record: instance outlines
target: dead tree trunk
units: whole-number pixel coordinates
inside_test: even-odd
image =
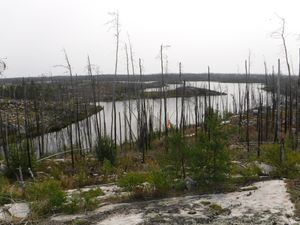
[[[280,156],[280,160],[281,162],[284,161],[285,156],[283,144],[284,144],[284,138],[282,134],[281,133],[281,126],[280,113],[281,115],[280,106],[280,78],[281,74],[280,63],[280,59],[278,59],[278,69],[277,86],[277,137],[281,140],[279,141],[280,149],[280,153],[279,151]]]
[[[248,74],[249,72],[247,68],[247,59],[245,62],[246,78],[246,134],[247,150],[249,153],[250,149],[250,145],[249,141],[250,143],[249,136],[249,110],[250,106],[249,93],[249,74]]]

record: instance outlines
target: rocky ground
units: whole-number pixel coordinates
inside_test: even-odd
[[[95,108],[93,104],[87,104],[79,103],[78,107],[78,116],[76,111],[77,107],[75,105],[70,108],[68,102],[62,103],[53,101],[46,104],[41,101],[37,101],[36,106],[33,101],[29,100],[25,103],[24,100],[8,99],[0,99],[0,114],[2,118],[0,124],[4,126],[3,130],[8,130],[8,134],[12,134],[13,135],[19,132],[21,135],[25,133],[25,104],[27,105],[27,114],[28,130],[31,134],[31,136],[35,136],[39,135],[43,132],[44,133],[52,132],[60,130],[65,127],[77,120],[77,115],[79,121],[94,114],[102,109],[101,105]],[[37,124],[39,124],[39,133],[37,130]]]
[[[259,182],[254,184],[255,187],[247,187],[238,192],[222,194],[197,195],[162,199],[158,200],[144,201],[129,203],[107,204],[90,213],[73,215],[57,215],[48,220],[43,222],[44,225],[51,224],[79,224],[116,225],[166,224],[175,225],[198,224],[237,224],[298,224],[295,219],[293,211],[294,207],[290,200],[290,197],[286,190],[285,184],[283,180],[272,180]]]

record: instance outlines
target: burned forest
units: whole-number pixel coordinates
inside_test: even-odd
[[[0,224],[100,224],[183,224],[297,224],[300,220],[300,69],[297,73],[295,68],[300,68],[300,49],[292,43],[288,34],[286,20],[276,14],[276,29],[268,38],[280,46],[281,52],[270,59],[268,50],[263,61],[249,50],[248,55],[238,60],[238,72],[227,71],[228,62],[237,63],[227,55],[219,61],[208,64],[206,60],[211,58],[211,53],[192,60],[187,56],[187,63],[180,54],[173,56],[172,46],[164,43],[158,45],[151,37],[141,47],[140,42],[125,33],[119,12],[109,13],[104,26],[110,36],[109,54],[103,48],[103,62],[99,62],[88,54],[84,61],[84,70],[78,69],[78,60],[69,46],[55,57],[55,62],[62,57],[61,64],[51,65],[52,70],[61,72],[44,75],[26,76],[26,71],[16,76],[10,75],[15,59],[0,57]],[[110,64],[110,73],[102,73],[93,62]],[[143,52],[144,45],[151,54],[155,54],[155,64],[148,63],[149,59]],[[200,54],[198,47],[185,44],[189,54]],[[201,65],[200,72],[189,72],[192,63]],[[155,51],[151,50],[153,42],[157,46]],[[219,48],[214,42],[210,47]],[[299,66],[295,61],[295,51]],[[174,35],[174,39],[182,37]]]

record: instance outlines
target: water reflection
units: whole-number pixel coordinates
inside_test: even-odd
[[[75,123],[65,128],[60,131],[46,134],[42,137],[38,137],[34,139],[34,144],[38,149],[38,140],[44,137],[44,145],[45,153],[48,154],[54,153],[63,150],[64,146],[70,146],[70,134],[69,129],[72,129],[73,136],[72,137],[74,145],[78,139],[80,135],[80,143],[83,149],[89,149],[94,146],[97,136],[97,131],[96,116],[98,119],[98,125],[100,128],[102,135],[106,134],[110,137],[111,133],[112,121],[112,102],[99,102],[98,104],[104,107],[102,111],[78,123],[79,129]],[[230,112],[237,113],[240,109],[240,105],[243,105],[246,87],[246,83],[227,83],[211,82],[210,86],[212,90],[227,93],[227,95],[211,96],[211,103],[213,108],[219,111],[221,115],[225,112]],[[116,104],[117,119],[116,123],[117,129],[117,141],[124,141],[125,137],[129,138],[129,122],[131,116],[131,128],[134,139],[137,135],[137,100],[128,100],[124,101],[117,101]],[[148,114],[153,116],[153,126],[155,130],[159,130],[160,125],[162,130],[164,125],[164,106],[161,112],[162,122],[160,123],[160,109],[161,99],[147,99],[145,101]],[[181,109],[181,98],[178,98],[176,104],[176,98],[167,98],[167,112],[168,118],[173,125],[176,125],[180,117]],[[253,83],[249,84],[250,96],[250,106],[253,107],[257,106],[259,102],[259,94],[261,93],[265,103],[267,94],[263,89],[263,84]],[[195,112],[196,98],[194,97],[184,99],[185,119],[187,125],[195,123]],[[205,102],[205,97],[198,97],[198,114],[200,119],[202,118]],[[207,87],[207,82],[201,82],[187,82],[185,86],[189,86],[205,88]],[[181,86],[180,85],[172,84],[167,87],[166,90],[171,90]],[[146,91],[160,91],[160,89],[149,89]],[[176,116],[176,112],[178,112],[178,117]],[[176,111],[176,105],[178,106]]]

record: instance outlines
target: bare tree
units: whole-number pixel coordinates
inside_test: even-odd
[[[278,15],[276,13],[276,16],[280,19],[281,23],[281,24],[280,28],[272,33],[272,37],[276,39],[281,39],[284,52],[284,55],[287,68],[289,77],[289,132],[291,135],[292,121],[293,112],[292,109],[292,90],[291,73],[291,69],[288,55],[288,51],[286,39],[286,31],[285,33],[286,20]],[[286,94],[287,96],[287,91]]]
[[[72,68],[70,63],[69,58],[65,49],[63,49],[64,54],[66,63],[66,65],[57,65],[54,67],[61,67],[67,70],[69,74],[70,78],[71,88],[71,93],[68,94],[71,94],[71,98],[75,97],[74,96],[74,92],[73,77],[73,73]],[[70,127],[69,130],[70,145],[71,151],[72,168],[74,171],[75,165],[73,142],[73,134],[72,127]],[[70,112],[74,112],[73,107],[74,109],[74,105],[73,102],[75,101],[71,101],[69,98],[69,108]]]
[[[280,153],[280,160],[283,161],[285,157],[283,144],[284,138],[281,132],[281,126],[280,105],[280,80],[281,72],[280,63],[280,59],[278,59],[278,68],[277,85],[277,115],[276,121],[277,125],[277,136],[280,140],[279,139],[280,150],[279,155]]]
[[[160,57],[161,71],[162,91],[164,103],[164,114],[165,132],[166,137],[168,133],[168,126],[167,109],[167,101],[165,87],[164,72],[164,59],[163,49],[169,48],[171,46],[169,45],[161,45],[160,48]]]
[[[115,60],[115,64],[114,73],[116,79],[118,68],[119,49],[120,33],[119,12],[114,12],[109,14],[113,18],[105,24],[110,25],[110,30],[112,27],[115,31],[114,35],[116,40]],[[116,148],[117,142],[117,129],[116,122],[117,122],[115,98],[115,85],[116,81],[114,78],[113,85],[113,106],[112,111],[113,109],[112,116],[112,122],[114,125],[114,144]]]

